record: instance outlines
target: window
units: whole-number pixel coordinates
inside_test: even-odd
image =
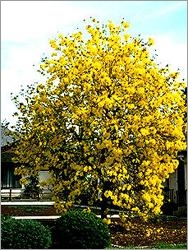
[[[14,166],[9,164],[6,164],[1,167],[1,188],[21,188],[21,184],[19,183],[20,177],[16,175],[14,175],[14,171],[15,167]]]

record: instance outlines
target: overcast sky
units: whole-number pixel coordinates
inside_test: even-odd
[[[58,33],[68,34],[84,27],[83,19],[87,19],[91,16],[96,18],[103,23],[111,20],[118,24],[124,17],[131,25],[129,32],[136,37],[139,33],[144,38],[153,37],[155,41],[155,47],[157,51],[159,61],[164,65],[168,63],[172,69],[180,69],[183,78],[187,79],[187,21],[186,17],[187,13],[187,1],[64,1],[1,1],[1,97],[1,122],[5,119],[13,124],[14,120],[12,116],[16,109],[10,98],[10,93],[18,94],[21,86],[25,86],[41,79],[39,74],[36,71],[41,59],[49,51],[49,40],[56,37]]]

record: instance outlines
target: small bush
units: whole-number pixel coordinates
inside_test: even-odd
[[[1,215],[1,223],[2,223],[7,220],[10,219],[11,219],[11,217],[7,215]]]
[[[6,219],[2,221],[1,230],[1,243],[2,249],[45,249],[50,247],[51,245],[51,234],[50,230],[44,227],[40,222],[32,220],[17,220],[12,218],[10,219]]]
[[[55,243],[54,248],[58,248],[65,249],[63,248],[78,249],[100,249],[105,248],[110,246],[110,233],[106,224],[104,224],[100,218],[97,218],[95,214],[87,212],[80,210],[70,210],[62,216],[56,221],[54,231],[53,229],[54,239]]]
[[[24,190],[22,191],[21,198],[24,199],[40,199],[40,197],[42,194],[42,188],[40,187],[38,177],[29,176],[28,178],[27,178],[29,182],[25,186]]]

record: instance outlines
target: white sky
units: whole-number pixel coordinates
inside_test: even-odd
[[[18,94],[22,86],[30,85],[35,81],[40,81],[41,77],[36,71],[42,57],[48,52],[50,39],[55,37],[58,32],[66,34],[76,31],[77,26],[80,30],[84,26],[83,19],[87,19],[91,16],[99,19],[102,23],[111,20],[118,24],[123,17],[130,22],[131,26],[129,32],[136,36],[140,33],[143,38],[153,37],[155,40],[155,47],[157,51],[159,61],[165,65],[168,63],[174,69],[180,68],[182,78],[187,79],[187,1],[1,1],[1,122],[5,119],[13,124],[14,120],[12,116],[16,109],[10,97],[10,93]]]

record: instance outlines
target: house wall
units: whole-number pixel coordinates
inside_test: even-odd
[[[175,172],[170,175],[169,180],[169,181],[170,197],[171,201],[175,203],[177,203],[177,197],[178,185],[177,170]]]
[[[49,172],[46,170],[42,171],[40,171],[39,176],[39,182],[47,181],[47,180],[50,176]]]
[[[185,157],[184,165],[184,169],[185,177],[184,175],[185,179],[185,185],[186,199],[186,206],[187,204],[187,154]]]
[[[171,194],[171,201],[177,203],[178,205],[183,202],[185,206],[186,203],[187,205],[187,155],[184,155],[182,159],[181,157],[179,161],[180,161],[179,166],[174,173],[171,174],[169,178],[169,191]],[[181,200],[184,199],[184,201]],[[182,196],[183,193],[183,198]],[[183,170],[183,174],[182,172]],[[181,207],[181,204],[180,205]]]

